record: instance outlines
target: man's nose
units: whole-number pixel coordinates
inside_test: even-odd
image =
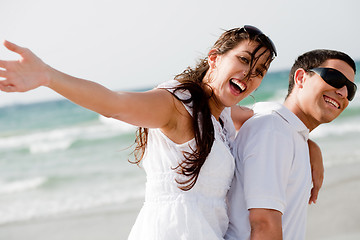
[[[336,90],[336,93],[339,95],[344,98],[347,98],[348,94],[347,88],[345,85],[341,88]]]

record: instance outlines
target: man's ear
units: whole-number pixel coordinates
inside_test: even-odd
[[[211,69],[215,69],[216,67],[216,62],[218,55],[218,50],[216,49],[211,49],[208,54],[208,63]]]
[[[294,84],[299,88],[303,88],[303,86],[306,80],[306,71],[302,68],[300,68],[296,70],[294,74]]]

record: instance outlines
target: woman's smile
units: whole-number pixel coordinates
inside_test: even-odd
[[[239,95],[247,89],[247,85],[243,82],[242,83],[239,79],[233,78],[232,79],[231,78],[229,82],[230,84],[230,88],[233,94],[237,96]]]

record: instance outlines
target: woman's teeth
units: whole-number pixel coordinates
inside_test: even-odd
[[[246,87],[247,86],[243,83],[235,79],[231,79],[230,81],[238,87],[239,87],[241,91],[245,91]]]

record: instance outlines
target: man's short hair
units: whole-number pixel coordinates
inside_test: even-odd
[[[302,68],[306,71],[308,71],[313,68],[319,67],[322,64],[327,60],[332,59],[336,59],[341,60],[345,62],[350,65],[353,69],[355,73],[356,71],[356,66],[354,61],[351,57],[346,54],[345,53],[334,50],[320,49],[316,50],[313,50],[305,53],[301,55],[297,58],[290,71],[289,78],[288,94],[287,94],[286,98],[289,96],[293,89],[294,85],[294,74],[297,69]]]

